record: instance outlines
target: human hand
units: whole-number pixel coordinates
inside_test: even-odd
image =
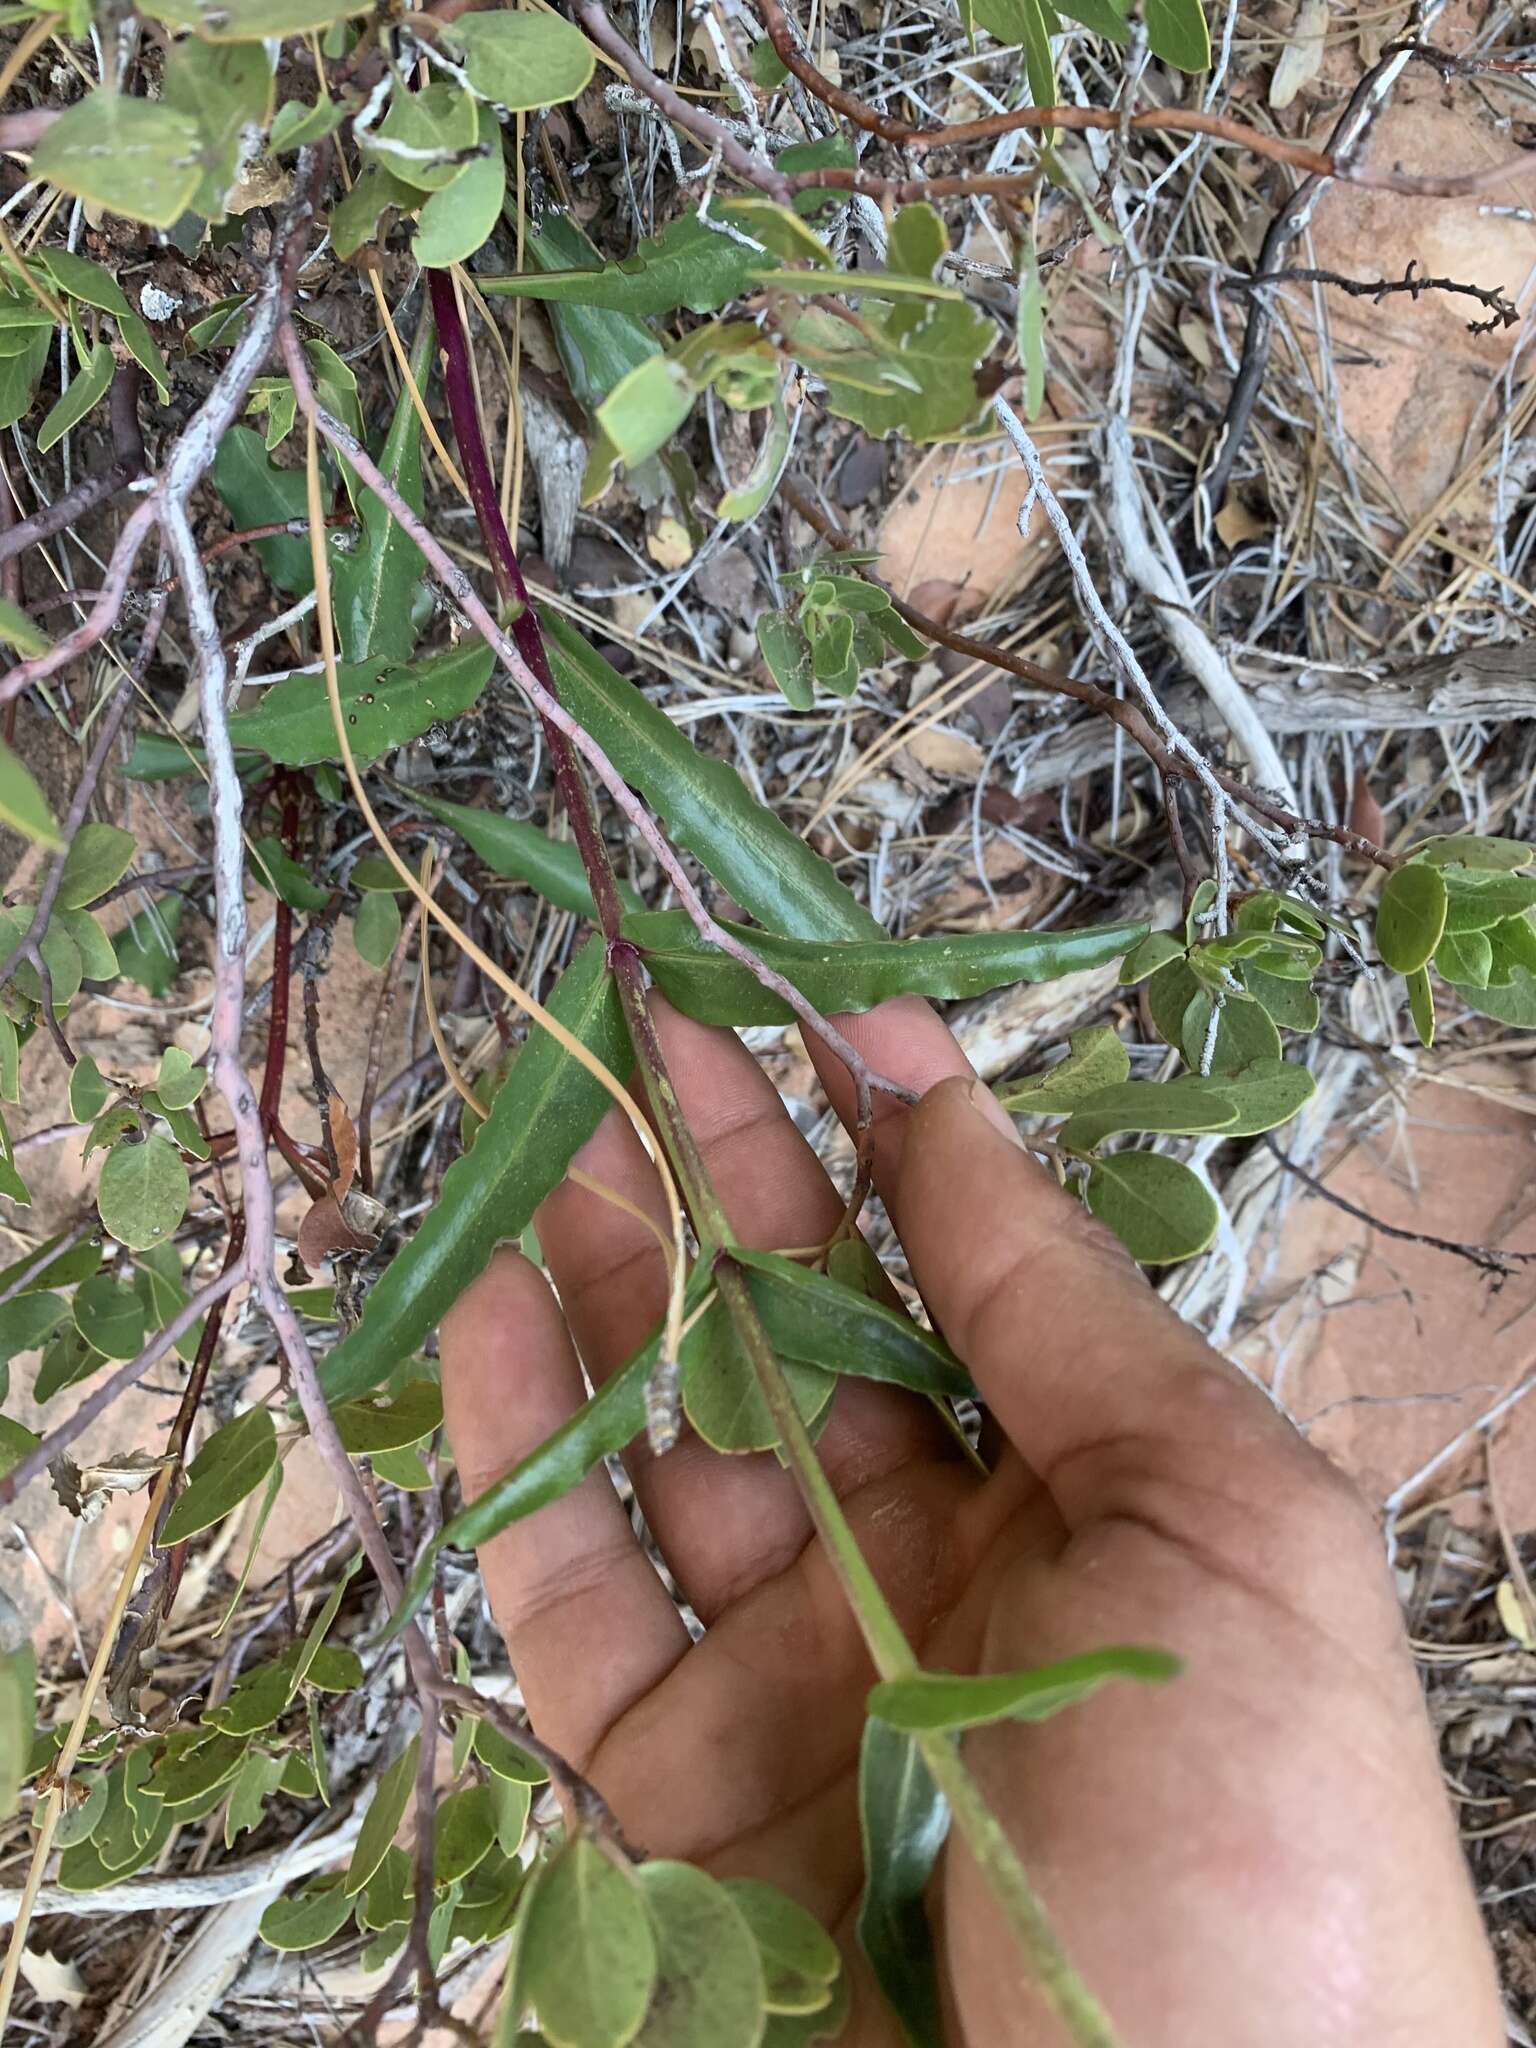
[[[933,1318],[971,1370],[989,1408],[984,1479],[916,1396],[845,1378],[818,1448],[849,1522],[924,1666],[965,1672],[1017,1669],[1121,1641],[1157,1644],[1185,1660],[1167,1687],[1113,1686],[1046,1723],[973,1731],[964,1752],[1032,1875],[1079,1973],[1133,2048],[1493,2048],[1505,2039],[1496,1989],[1374,1524],[1354,1490],[1155,1296],[1119,1246],[1029,1156],[928,1007],[908,998],[841,1025],[873,1065],[923,1093],[915,1112],[878,1098],[875,1174]],[[871,1669],[854,1620],[788,1477],[771,1455],[727,1459],[688,1435],[662,1460],[633,1445],[625,1458],[649,1527],[707,1633],[694,1645],[603,1472],[483,1547],[479,1564],[536,1728],[595,1781],[630,1837],[651,1852],[778,1884],[839,1935],[853,1976],[849,2048],[899,2048],[900,2032],[856,1954],[851,1932],[862,1879],[855,1778]],[[536,1268],[504,1251],[444,1321],[441,1350],[447,1424],[467,1498],[474,1498],[562,1422],[584,1397],[577,1351],[598,1383],[634,1352],[661,1316],[666,1287],[655,1237],[598,1195],[567,1181],[540,1210],[538,1233],[565,1312]],[[740,1241],[769,1249],[825,1240],[842,1204],[766,1077],[735,1039],[658,1007],[662,1038],[683,1107]],[[967,1853],[951,1836],[929,1895],[951,2038],[975,2048],[1060,2040]],[[663,1221],[654,1173],[628,1125],[612,1113],[578,1159],[586,1171]],[[841,1069],[823,1076],[842,1113],[851,1096]]]

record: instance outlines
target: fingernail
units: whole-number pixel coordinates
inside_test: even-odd
[[[970,1104],[993,1128],[1021,1150],[1026,1149],[1013,1119],[1000,1103],[986,1083],[977,1077],[969,1086],[967,1093]]]

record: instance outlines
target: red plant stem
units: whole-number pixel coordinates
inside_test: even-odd
[[[289,1004],[292,909],[280,901],[277,907],[274,940],[272,990],[266,1057],[260,1101],[260,1114],[263,1127],[270,1134],[276,1125],[284,1073]]]
[[[593,799],[568,736],[545,717],[542,721],[560,791],[592,892],[646,1091],[696,1215],[713,1208],[703,1161],[680,1107],[648,1004],[642,965],[637,950],[620,936],[622,912],[612,860],[602,837]],[[509,630],[533,677],[559,702],[541,631],[501,510],[476,404],[466,337],[451,279],[444,271],[427,272],[443,365],[444,388],[465,479],[503,600],[522,606]]]

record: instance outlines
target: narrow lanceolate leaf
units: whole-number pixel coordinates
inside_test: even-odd
[[[887,938],[826,943],[783,937],[734,924],[724,927],[785,977],[821,1011],[858,1012],[905,992],[941,999],[963,999],[1020,982],[1038,982],[1106,964],[1139,941],[1147,926],[1137,923],[1059,932],[975,933],[900,941]],[[791,1021],[794,1013],[744,966],[702,939],[685,912],[662,911],[627,917],[623,929],[644,954],[648,969],[674,1004],[699,1021],[733,1026]]]
[[[909,2048],[943,2048],[941,2010],[931,1931],[924,1908],[924,1893],[949,1827],[949,1806],[930,1776],[914,1738],[873,1719],[865,1725],[860,1757],[859,1802],[866,1880],[857,1923],[857,1938],[888,2004],[897,2012]]]
[[[49,412],[38,430],[37,449],[44,453],[76,427],[104,396],[112,378],[115,358],[106,343],[98,343],[91,350],[86,362],[63,395]]]
[[[376,660],[347,665],[338,670],[338,684],[352,750],[359,767],[425,733],[433,724],[462,714],[474,705],[495,664],[492,649],[479,642],[467,642],[456,649],[406,665]],[[324,677],[294,676],[271,686],[258,706],[229,719],[229,736],[235,747],[254,749],[281,765],[302,766],[340,758]]]
[[[754,266],[763,263],[761,252],[712,230],[690,214],[670,224],[658,237],[641,242],[629,258],[595,267],[476,278],[481,291],[494,295],[522,296],[613,310],[643,319],[663,317],[683,309],[702,314],[715,311],[742,293]]]
[[[1164,1650],[1118,1645],[1028,1671],[967,1677],[931,1671],[877,1684],[869,1694],[868,1711],[878,1720],[910,1734],[955,1732],[1005,1720],[1040,1721],[1082,1700],[1113,1679],[1165,1682],[1179,1675],[1180,1660]]]
[[[1429,963],[1445,930],[1449,901],[1445,876],[1439,868],[1426,863],[1410,863],[1391,872],[1382,890],[1376,921],[1376,942],[1384,964],[1398,973],[1411,974]]]
[[[575,1835],[536,1875],[526,1889],[515,1941],[514,1997],[520,2007],[533,2007],[549,2040],[573,2048],[623,2047],[635,2037],[657,1979],[657,1946],[638,1880],[583,1835]]]
[[[235,527],[246,528],[305,518],[308,507],[303,469],[282,469],[271,463],[260,435],[238,422],[222,437],[209,477],[227,507]],[[255,552],[274,581],[287,593],[298,596],[313,587],[313,568],[307,536],[283,534],[254,542]]]
[[[48,634],[41,629],[21,607],[6,599],[0,599],[0,646],[10,648],[23,657],[30,657],[46,653],[52,643]]]
[[[0,1654],[0,1820],[8,1820],[15,1811],[32,1744],[35,1721],[35,1659],[30,1643],[24,1642],[14,1650]]]
[[[270,1411],[257,1407],[239,1415],[212,1435],[188,1469],[188,1485],[171,1509],[159,1538],[162,1549],[178,1543],[219,1521],[266,1480],[277,1458],[276,1428]]]
[[[0,741],[0,821],[50,850],[58,850],[63,843],[49,804],[36,780],[17,754]]]
[[[411,616],[422,565],[421,553],[373,493],[363,493],[360,511],[362,531],[349,552],[334,552],[331,564],[335,616],[343,653],[350,664],[377,658],[403,662],[410,656],[416,636]],[[423,508],[420,456],[421,423],[409,390],[402,389],[379,459],[380,469],[418,515]],[[432,360],[433,329],[430,306],[425,303],[412,349],[411,366],[422,387]]]
[[[386,1269],[369,1293],[362,1320],[321,1366],[321,1384],[330,1402],[352,1400],[380,1383],[397,1363],[414,1352],[465,1287],[483,1270],[498,1242],[519,1237],[541,1200],[559,1183],[573,1154],[595,1129],[611,1098],[596,1080],[542,1030],[536,1030],[516,1058],[469,1153],[450,1166],[438,1201],[400,1256]],[[634,1060],[601,938],[594,936],[559,982],[547,1007],[619,1078],[625,1079]]]
[[[902,1314],[822,1273],[776,1253],[739,1248],[731,1256],[745,1268],[753,1300],[776,1351],[783,1357],[841,1374],[883,1381],[921,1393],[958,1398],[974,1391],[967,1373],[941,1340]]]
[[[656,1945],[656,1980],[649,2008],[636,2039],[636,2048],[759,2048],[765,2012],[764,1974],[753,1932],[726,1888],[693,1864],[661,1859],[642,1863],[637,1874]]]
[[[410,801],[432,817],[450,826],[496,874],[531,886],[559,908],[593,919],[597,914],[579,852],[573,842],[557,840],[535,826],[486,809],[435,798],[413,788]],[[627,910],[639,911],[640,899],[627,884],[619,883],[620,898]]]
[[[362,1890],[384,1859],[403,1818],[412,1793],[420,1746],[419,1733],[385,1770],[379,1780],[355,1844],[344,1882],[346,1892],[354,1896]]]
[[[556,687],[564,703],[667,825],[673,839],[695,857],[752,917],[769,930],[805,940],[884,939],[883,929],[837,878],[830,866],[751,793],[734,768],[722,760],[702,755],[659,708],[609,666],[551,610],[540,611]]]
[[[1086,1203],[1091,1212],[1111,1228],[1137,1261],[1154,1265],[1179,1262],[1205,1250],[1215,1238],[1219,1220],[1215,1199],[1196,1174],[1179,1162],[1152,1152],[1123,1152],[1095,1163],[1086,1186]]]

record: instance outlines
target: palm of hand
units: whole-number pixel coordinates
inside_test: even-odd
[[[819,1449],[853,1530],[926,1668],[1012,1670],[1111,1642],[1156,1642],[1186,1659],[1186,1674],[1168,1688],[1118,1687],[1042,1726],[993,1728],[968,1737],[965,1752],[1041,1889],[1078,1968],[1126,2033],[1145,2048],[1498,2041],[1498,2010],[1391,1597],[1362,1508],[1266,1406],[1157,1303],[1126,1263],[954,1090],[944,1111],[921,1112],[921,1180],[897,1123],[881,1126],[876,1169],[930,1302],[1015,1442],[991,1446],[983,1479],[919,1402],[858,1381],[844,1382]],[[707,1633],[693,1645],[602,1474],[481,1551],[482,1569],[537,1727],[598,1783],[628,1833],[648,1850],[779,1884],[838,1934],[853,1970],[849,2048],[900,2048],[902,2036],[851,1939],[864,1870],[857,1815],[857,1762],[871,1670],[851,1612],[786,1477],[770,1458],[722,1459],[688,1438],[664,1460],[630,1462],[647,1521]],[[447,1418],[470,1496],[532,1447],[581,1397],[572,1343],[542,1276],[504,1254],[444,1325]],[[755,1067],[731,1039],[668,1017],[664,1037],[680,1094],[733,1223],[747,1243],[808,1244],[836,1222],[837,1198]],[[632,1351],[659,1314],[660,1262],[648,1233],[570,1183],[546,1203],[539,1229],[583,1358],[600,1379]],[[1060,2039],[967,1856],[951,1843],[929,1898],[950,2033],[976,2048]],[[873,1060],[920,1087],[964,1068],[951,1040],[920,1005],[862,1020]],[[650,1171],[629,1131],[610,1120],[581,1157],[584,1170],[649,1209]],[[1403,1897],[1402,1870],[1426,1872],[1438,1945],[1424,1944]]]

